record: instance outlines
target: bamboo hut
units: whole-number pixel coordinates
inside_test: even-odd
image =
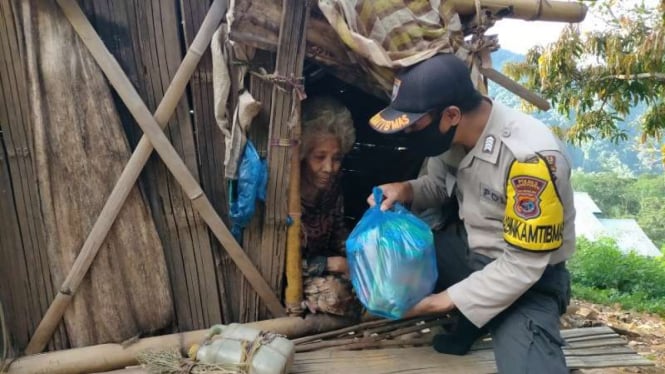
[[[404,2],[403,7],[420,17],[414,32],[395,41],[372,39],[362,21],[350,22],[356,11],[342,0],[228,0],[148,1],[116,0],[0,0],[0,268],[0,288],[5,354],[12,356],[119,343],[147,337],[173,339],[172,333],[202,330],[216,323],[259,322],[293,337],[340,326],[344,321],[329,319],[308,323],[298,317],[302,286],[299,271],[300,255],[296,243],[299,233],[298,151],[300,102],[307,94],[334,93],[349,105],[356,120],[358,141],[344,165],[350,177],[345,186],[349,227],[361,216],[370,186],[417,175],[421,161],[400,147],[400,139],[373,134],[365,124],[369,115],[386,103],[395,71],[439,52],[453,52],[470,64],[475,83],[484,91],[489,78],[545,110],[549,104],[492,68],[491,55],[501,40],[484,32],[502,18],[578,23],[585,17],[586,7],[573,2],[510,0],[439,0]],[[238,242],[230,233],[228,177],[234,167],[233,149],[246,137],[252,140],[268,164],[267,194]],[[128,357],[93,370],[110,370],[132,364]],[[367,0],[362,11],[378,13]],[[248,130],[238,135],[236,125]],[[94,369],[76,367],[77,372]]]

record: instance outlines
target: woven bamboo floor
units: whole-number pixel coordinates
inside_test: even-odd
[[[415,373],[496,373],[491,341],[483,341],[476,343],[469,354],[462,356],[443,355],[436,352],[430,347],[407,347],[349,351],[337,350],[322,350],[297,353],[291,373],[305,374],[306,373],[336,374]],[[628,346],[626,341],[609,327],[600,327],[563,330],[562,335],[568,344],[563,348],[569,369],[621,367],[654,366],[653,362],[641,356]]]

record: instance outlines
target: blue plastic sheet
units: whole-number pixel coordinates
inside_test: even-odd
[[[375,186],[373,193],[377,205],[367,210],[346,241],[347,254],[353,286],[361,302],[372,314],[391,319],[399,319],[420,300],[433,292],[438,275],[433,235],[428,225],[397,202],[389,211],[381,212],[382,190]]]
[[[238,170],[238,180],[230,184],[229,191],[229,214],[232,224],[231,231],[236,240],[240,242],[242,237],[242,230],[249,222],[255,211],[256,199],[265,201],[267,181],[267,166],[266,161],[261,159],[252,142],[247,140],[240,163]]]

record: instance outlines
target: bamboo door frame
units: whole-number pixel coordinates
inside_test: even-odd
[[[37,328],[25,350],[26,355],[42,352],[61,320],[78,287],[89,269],[99,249],[154,148],[170,172],[181,186],[191,202],[232,259],[265,304],[274,317],[286,316],[284,308],[275,293],[227,228],[201,188],[162,130],[170,118],[203,54],[208,46],[225,13],[225,0],[214,0],[200,28],[154,114],[152,114],[113,55],[109,51],[75,0],[56,0],[66,17],[144,133],[107,200],[63,284]]]

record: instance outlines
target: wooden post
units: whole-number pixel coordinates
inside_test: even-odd
[[[305,54],[305,39],[310,6],[310,2],[301,0],[285,0],[282,9],[282,18],[280,24],[275,75],[276,83],[286,82],[287,88],[277,86],[273,88],[268,156],[269,168],[269,175],[264,232],[263,254],[286,248],[284,233],[286,227],[287,213],[293,212],[293,221],[289,229],[289,246],[286,250],[286,269],[287,287],[285,291],[287,308],[292,308],[297,315],[302,297],[302,270],[299,239],[300,211],[299,175],[298,170],[288,170],[299,167],[298,154],[299,148],[292,145],[299,140],[300,102],[305,94],[300,86]],[[290,190],[287,194],[287,185]]]
[[[291,169],[289,183],[288,206],[288,213],[292,220],[290,225],[287,229],[286,266],[285,265],[286,277],[285,304],[288,315],[296,316],[301,315],[303,311],[302,303],[303,297],[302,252],[300,236],[301,232],[301,206],[300,183],[300,152],[301,126],[300,105],[296,105],[296,119],[293,130],[293,137],[296,142],[292,147],[291,162]]]

